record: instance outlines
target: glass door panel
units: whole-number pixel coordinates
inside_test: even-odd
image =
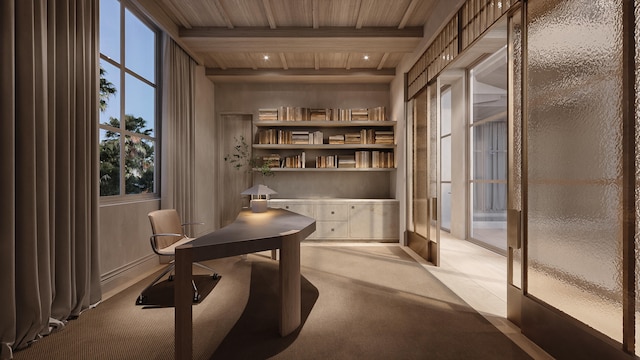
[[[413,231],[426,239],[428,238],[428,208],[427,185],[427,133],[428,127],[427,118],[427,91],[425,90],[416,96],[414,102],[413,113],[414,127],[413,131],[414,135],[413,144],[413,207]]]
[[[471,85],[471,101],[470,134],[469,138],[471,152],[470,163],[471,225],[471,238],[503,253],[507,250],[506,216],[507,194],[507,78],[507,50],[505,46],[481,62],[470,71]]]
[[[622,341],[622,286],[620,277],[623,267],[621,243],[623,188],[622,140],[623,118],[621,102],[623,97],[622,80],[623,76],[622,1],[595,2],[579,0],[560,1],[529,1],[527,16],[527,120],[526,137],[527,171],[526,234],[527,258],[526,273],[528,294],[558,309],[618,341]]]

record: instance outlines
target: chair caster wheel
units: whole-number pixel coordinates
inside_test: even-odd
[[[136,305],[142,305],[144,301],[144,297],[145,296],[141,295],[137,298],[136,303]]]
[[[215,273],[212,275],[212,279],[215,280],[217,280],[221,278],[221,276],[219,274]]]
[[[174,279],[174,275],[169,275],[168,280],[169,281],[173,281]]]

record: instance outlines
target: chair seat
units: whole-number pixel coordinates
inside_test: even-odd
[[[193,240],[193,238],[185,237],[184,237],[171,245],[161,249],[157,249],[157,252],[162,255],[171,255],[169,256],[175,255],[175,248],[179,246],[189,242]]]

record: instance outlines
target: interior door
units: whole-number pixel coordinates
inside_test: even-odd
[[[408,246],[419,255],[437,266],[440,258],[439,239],[438,200],[438,149],[439,145],[438,122],[438,106],[439,102],[437,84],[433,84],[422,91],[413,99],[413,142],[412,165],[411,222],[407,238]]]
[[[614,358],[616,353],[608,354],[607,349],[633,351],[634,304],[627,297],[634,284],[622,279],[633,279],[632,264],[636,255],[627,246],[633,243],[632,219],[626,211],[633,202],[635,189],[627,185],[635,176],[632,159],[628,146],[633,143],[633,116],[623,99],[630,91],[623,86],[629,74],[623,54],[628,54],[623,40],[624,14],[633,10],[629,3],[621,1],[590,2],[577,0],[530,0],[524,4],[524,46],[522,156],[522,202],[523,266],[521,326],[523,333],[557,357],[590,358]],[[518,204],[512,201],[513,217],[517,217]],[[515,35],[517,24],[512,21],[511,32]],[[517,243],[511,242],[512,249],[517,249]],[[577,39],[589,39],[588,44]]]

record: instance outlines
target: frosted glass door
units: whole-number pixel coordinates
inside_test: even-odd
[[[527,289],[529,294],[618,341],[622,341],[622,288],[620,277],[623,266],[621,245],[622,209],[622,95],[622,1],[567,0],[563,1],[532,0],[528,2],[527,93],[526,149],[527,157]]]

